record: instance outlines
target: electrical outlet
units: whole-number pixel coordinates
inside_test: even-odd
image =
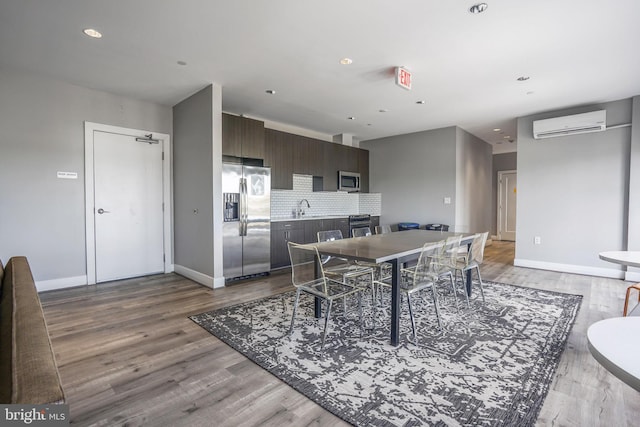
[[[535,236],[534,239],[534,244],[539,245],[541,244],[541,237],[539,236]]]
[[[449,197],[444,197],[444,204],[451,204],[451,198]]]

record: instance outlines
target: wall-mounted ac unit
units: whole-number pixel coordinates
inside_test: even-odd
[[[591,112],[542,120],[533,121],[533,135],[535,139],[542,139],[561,136],[602,131],[606,130],[606,110],[600,110]]]

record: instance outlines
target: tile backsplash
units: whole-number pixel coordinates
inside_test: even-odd
[[[293,174],[293,190],[271,190],[271,218],[292,218],[299,202],[304,199],[308,200],[310,208],[304,204],[306,216],[369,214],[373,216],[379,216],[381,211],[381,195],[377,193],[318,192],[312,192],[312,176]]]

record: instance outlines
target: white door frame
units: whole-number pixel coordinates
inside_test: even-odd
[[[171,156],[172,150],[170,136],[166,134],[150,131],[113,126],[84,121],[85,138],[85,212],[87,279],[87,285],[96,284],[96,266],[94,194],[94,152],[93,147],[95,131],[110,133],[129,135],[133,137],[145,137],[145,135],[152,134],[154,139],[159,139],[163,140],[164,155],[163,160],[163,199],[164,203],[163,220],[164,238],[163,236],[165,258],[164,259],[164,273],[173,271],[172,259],[173,237],[171,230],[173,206],[171,187]]]
[[[498,171],[497,207],[497,234],[498,240],[502,240],[501,226],[502,222],[502,215],[501,202],[503,187],[502,174],[515,173],[517,174],[517,170],[504,170],[502,171]]]

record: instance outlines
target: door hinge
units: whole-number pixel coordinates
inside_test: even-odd
[[[162,153],[162,160],[164,160],[164,150]]]
[[[164,213],[165,207],[165,205],[163,201],[162,206],[162,210]]]
[[[163,262],[166,262],[165,254],[163,254]]]

